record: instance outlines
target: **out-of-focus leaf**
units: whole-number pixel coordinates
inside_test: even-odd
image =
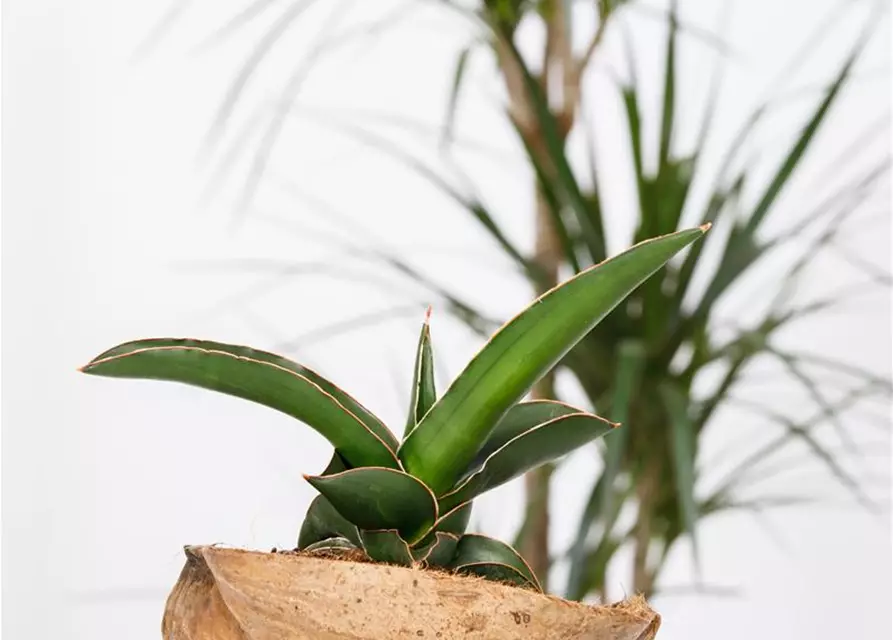
[[[414,542],[416,537],[427,532],[437,519],[438,513],[437,502],[433,494],[421,481],[406,473],[391,469],[366,467],[354,469],[328,476],[305,476],[308,482],[324,495],[342,516],[362,530],[396,529],[405,540]]]
[[[459,97],[463,83],[467,62],[472,50],[472,46],[468,46],[461,51],[457,58],[450,90],[441,144],[446,146],[452,143],[453,137]]]
[[[748,217],[746,232],[753,236],[784,187],[789,183],[794,171],[799,165],[812,141],[850,76],[852,69],[862,50],[865,41],[863,37],[848,58],[816,110],[788,153],[752,212]]]
[[[687,398],[679,389],[668,382],[660,386],[660,394],[670,420],[673,465],[677,497],[681,511],[680,515],[686,530],[692,538],[696,564],[698,562],[696,524],[698,516],[695,492],[695,466],[697,435],[688,413]]]
[[[352,466],[380,466],[395,468],[399,466],[395,454],[397,440],[382,422],[344,391],[315,372],[289,360],[266,352],[239,346],[207,341],[163,338],[142,340],[122,344],[99,355],[81,369],[84,373],[112,377],[165,380],[184,383],[250,400],[285,413],[304,422],[329,440]]]
[[[498,540],[477,534],[466,534],[460,539],[456,548],[454,557],[449,566],[460,573],[470,573],[497,580],[509,581],[522,586],[530,586],[538,591],[542,590],[536,577],[525,561],[512,547]]]
[[[419,478],[439,494],[445,493],[465,470],[495,427],[509,409],[582,338],[632,291],[681,249],[701,237],[706,230],[698,228],[646,241],[615,257],[585,271],[545,294],[499,330],[469,364],[401,446],[398,453],[408,471]]]
[[[564,150],[564,137],[560,132],[558,123],[550,108],[539,82],[533,76],[527,67],[523,57],[509,38],[506,43],[512,56],[523,76],[526,90],[536,118],[540,135],[542,135],[550,166],[544,166],[545,158],[539,158],[537,150],[524,138],[525,133],[522,129],[518,129],[533,166],[546,177],[545,181],[550,184],[554,183],[554,191],[568,208],[573,211],[580,227],[587,231],[584,233],[593,263],[599,263],[606,258],[606,247],[604,238],[601,233],[601,226],[600,212],[595,211],[585,197],[575,177]]]
[[[501,485],[544,463],[569,453],[583,445],[613,430],[617,425],[592,414],[577,413],[559,417],[534,427],[511,440],[488,457],[480,468],[476,470],[455,489],[441,498],[441,504],[445,509],[466,502],[485,492]]]
[[[436,401],[435,372],[429,322],[430,316],[430,306],[425,317],[425,321],[420,334],[414,367],[414,372],[409,411],[409,415],[404,434],[404,439],[415,427]]]
[[[396,530],[378,530],[374,531],[360,530],[363,547],[369,557],[377,562],[406,566],[411,566],[414,561],[409,547]]]
[[[597,523],[603,523],[603,540],[609,540],[613,525],[619,512],[620,501],[615,499],[615,484],[621,469],[633,425],[629,425],[605,440],[604,467],[590,494],[580,520],[577,533],[569,552],[570,568],[566,590],[567,599],[580,600],[591,590],[591,574],[586,556],[587,536]],[[618,348],[618,357],[610,416],[612,421],[622,424],[628,421],[629,408],[638,386],[646,356],[645,350],[640,341],[627,340]]]

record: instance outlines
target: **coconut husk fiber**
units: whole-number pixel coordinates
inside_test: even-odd
[[[589,606],[482,579],[426,570],[310,556],[301,554],[265,553],[206,546],[186,547],[187,561],[167,601],[162,626],[164,640],[376,640],[412,638],[511,640],[518,639],[652,640],[661,620],[639,597],[611,606]]]

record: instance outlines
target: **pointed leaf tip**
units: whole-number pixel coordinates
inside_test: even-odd
[[[712,227],[712,223],[708,221],[699,227],[700,230],[705,233],[709,231]]]
[[[428,305],[425,315],[425,324],[429,324],[431,316],[432,312],[432,305]]]

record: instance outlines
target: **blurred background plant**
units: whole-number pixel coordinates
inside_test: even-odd
[[[860,506],[877,511],[885,503],[862,462],[878,438],[887,438],[887,420],[871,411],[891,395],[888,377],[828,353],[823,344],[796,344],[802,323],[816,323],[890,287],[890,274],[852,249],[851,232],[867,229],[888,183],[889,149],[871,144],[889,126],[887,110],[860,123],[832,123],[834,108],[857,79],[854,72],[885,8],[883,2],[838,3],[815,30],[791,35],[803,43],[738,124],[736,136],[717,140],[713,136],[727,72],[737,55],[722,33],[733,15],[731,3],[721,3],[717,32],[686,15],[684,0],[657,5],[633,0],[559,0],[409,1],[370,7],[348,0],[335,2],[256,0],[246,5],[208,39],[209,45],[247,36],[253,47],[230,85],[206,140],[206,157],[214,168],[207,190],[212,198],[229,189],[236,195],[235,221],[256,217],[264,189],[285,191],[320,220],[279,219],[278,223],[333,246],[332,260],[319,263],[267,259],[227,260],[224,267],[268,276],[229,303],[242,307],[287,279],[320,275],[359,279],[404,299],[277,345],[292,349],[415,313],[429,300],[483,338],[504,320],[488,303],[488,294],[510,280],[523,279],[532,295],[640,240],[709,221],[715,226],[706,239],[638,290],[563,360],[557,375],[540,381],[535,396],[585,401],[595,412],[625,425],[621,433],[599,445],[599,455],[569,544],[557,549],[549,519],[566,506],[553,484],[556,465],[543,466],[525,478],[526,510],[515,542],[549,590],[573,599],[609,598],[608,569],[621,563],[625,589],[654,595],[672,550],[689,547],[698,566],[697,532],[706,519],[737,510],[754,515],[827,497],[783,490],[787,473],[818,463]],[[302,172],[279,169],[274,159],[285,130],[297,120],[377,151],[398,170],[411,170],[426,186],[417,216],[465,214],[488,239],[472,257],[452,255],[480,278],[476,291],[432,275],[423,221],[406,221],[423,239],[403,247],[377,233],[376,211],[394,206],[385,193],[371,194],[361,222],[339,212]],[[363,110],[364,100],[391,69],[353,91],[351,108],[313,108],[297,98],[328,56],[386,41],[391,30],[422,12],[431,22],[432,43],[441,27],[466,34],[450,71],[431,68],[449,86],[442,121]],[[294,25],[314,14],[320,22],[276,94],[237,127],[232,119],[267,58],[287,44]],[[858,24],[836,67],[826,69],[823,85],[804,89],[793,82],[800,68],[842,23]],[[798,185],[798,177],[830,125],[846,128],[852,140],[829,165],[818,185]],[[513,202],[474,179],[481,165],[517,162],[522,159],[518,189],[530,194]],[[473,116],[513,132],[513,150],[496,152],[479,136],[463,136],[461,122]],[[813,293],[800,284],[828,260],[848,276]],[[469,90],[492,97],[490,115],[462,113]],[[711,62],[689,78],[679,74],[683,55]],[[178,3],[148,42],[154,45],[189,3]],[[598,64],[607,46],[614,46],[624,65]],[[615,104],[619,117],[603,122],[596,107]],[[713,439],[726,449],[707,457],[704,442]],[[425,57],[425,50],[410,50],[405,56]],[[768,490],[767,479],[782,477]]]

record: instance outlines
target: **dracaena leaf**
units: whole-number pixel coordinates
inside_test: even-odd
[[[479,468],[469,476],[454,490],[441,498],[441,507],[447,509],[472,499],[481,494],[509,481],[542,464],[566,454],[612,430],[617,425],[592,414],[576,413],[559,417],[535,426],[514,438],[490,455]]]
[[[362,530],[396,529],[404,539],[412,542],[426,533],[437,520],[438,508],[434,494],[421,481],[406,473],[392,469],[367,467],[350,470],[327,476],[304,476],[327,499],[342,516]]]
[[[436,393],[433,354],[429,322],[430,316],[430,308],[429,308],[420,334],[414,367],[413,383],[410,402],[409,414],[405,430],[404,438],[409,435],[422,418],[436,401]]]
[[[382,422],[350,396],[328,380],[303,366],[273,354],[245,347],[208,341],[164,338],[128,342],[102,353],[82,368],[82,372],[100,376],[174,381],[220,392],[259,403],[301,420],[327,438],[351,465],[397,468],[399,464],[394,453],[397,446],[397,440]]]
[[[361,531],[360,536],[362,540],[363,547],[370,558],[378,562],[406,566],[411,566],[414,560],[407,543],[396,530],[390,529],[386,530]]]
[[[399,453],[406,469],[439,494],[445,493],[469,465],[498,422],[512,406],[578,342],[632,291],[682,249],[702,236],[706,227],[684,231],[643,242],[613,258],[586,270],[543,295],[498,331],[469,364],[401,446]]]
[[[463,535],[458,542],[453,560],[449,566],[460,573],[470,573],[491,579],[512,582],[521,586],[530,586],[538,591],[542,590],[536,576],[521,556],[510,546],[498,540],[477,534]]]
[[[357,546],[361,544],[357,528],[340,514],[324,496],[320,495],[311,502],[301,527],[298,542],[298,549],[304,549],[322,540],[334,537],[346,538]]]

